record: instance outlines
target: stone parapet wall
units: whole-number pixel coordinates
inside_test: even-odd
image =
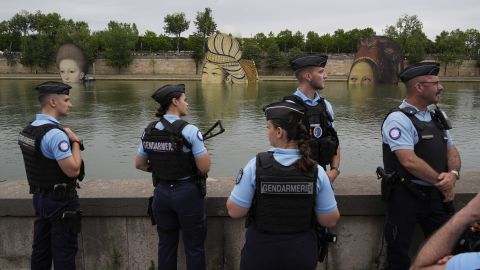
[[[129,66],[120,70],[106,66],[106,59],[97,59],[95,62],[95,71],[97,75],[196,75],[196,67],[193,59],[183,56],[176,57],[159,55],[143,56],[136,56]],[[476,60],[466,60],[460,65],[448,64],[446,71],[444,64],[441,65],[440,76],[467,77],[471,77],[480,76],[480,68],[476,67]],[[46,70],[38,67],[32,68],[24,67],[17,59],[17,64],[13,66],[8,66],[6,58],[0,56],[0,74],[54,74],[59,72],[55,66],[51,66]],[[342,54],[338,55],[330,55],[327,67],[328,74],[333,75],[348,75],[354,58],[353,54]],[[287,67],[273,70],[261,66],[257,72],[261,75],[292,75],[292,71]],[[88,72],[93,75],[93,66],[91,65]],[[199,75],[203,64],[199,64]]]
[[[115,260],[121,263],[120,269],[148,269],[152,263],[156,265],[157,237],[156,231],[146,214],[147,199],[153,192],[151,180],[90,180],[83,183],[79,192],[81,207],[84,214],[82,221],[82,231],[79,237],[79,251],[77,255],[78,269],[107,269]],[[379,195],[379,183],[375,176],[342,176],[334,183],[337,202],[342,216],[334,230],[338,236],[338,243],[331,248],[328,261],[328,269],[376,269],[377,260],[382,261],[382,235],[384,206]],[[29,269],[34,216],[31,198],[26,181],[0,181],[0,269]],[[225,202],[234,184],[234,178],[209,178],[207,203],[208,229],[206,248],[208,269],[238,269],[241,249],[244,243],[244,219],[234,220],[227,216]],[[461,207],[474,196],[474,192],[479,190],[480,172],[476,173],[462,173],[462,180],[457,183],[457,194],[455,202],[457,208]],[[182,244],[179,250],[179,269],[186,269]],[[423,240],[418,232],[416,238],[417,245]],[[320,263],[317,269],[325,269],[326,265]]]

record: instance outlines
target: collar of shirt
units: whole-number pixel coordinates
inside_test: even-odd
[[[178,115],[166,114],[163,116],[167,121],[171,122],[175,122],[173,121],[180,119],[180,117]]]
[[[52,122],[54,124],[58,125],[61,123],[58,120],[53,117],[49,115],[43,114],[36,114],[36,120],[44,120]]]
[[[411,107],[415,109],[417,111],[415,115],[419,120],[428,121],[432,120],[431,119],[430,111],[429,110],[427,106],[427,109],[425,111],[421,111],[415,106],[410,104],[405,100],[403,100],[402,104],[399,106],[400,108]]]
[[[297,88],[296,92],[293,94],[299,97],[308,105],[313,106],[317,105],[317,104],[320,99],[320,95],[316,92],[315,91],[315,95],[313,99],[308,98],[301,90]]]
[[[275,159],[276,161],[284,166],[289,166],[295,162],[300,158],[300,154],[298,149],[293,149],[277,148],[273,148],[268,151],[272,151]]]

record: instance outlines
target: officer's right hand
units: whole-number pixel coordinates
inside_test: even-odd
[[[76,134],[69,128],[64,128],[64,130],[67,135],[71,141],[80,141],[80,140]]]

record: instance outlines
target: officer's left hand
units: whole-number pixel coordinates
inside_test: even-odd
[[[330,170],[326,173],[331,183],[333,183],[337,177],[339,175],[337,170]]]
[[[442,172],[438,177],[438,182],[434,184],[440,191],[444,192],[449,191],[454,189],[456,181],[456,177],[453,173],[447,172]]]

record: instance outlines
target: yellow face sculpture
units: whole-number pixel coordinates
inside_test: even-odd
[[[216,84],[223,83],[223,82],[225,78],[223,69],[221,67],[210,62],[206,62],[203,68],[202,73],[202,83],[212,83]]]
[[[365,61],[357,61],[352,67],[348,80],[349,84],[374,84],[375,82],[375,74],[374,69],[373,69],[371,64]]]
[[[59,66],[60,74],[63,82],[66,83],[80,83],[83,78],[84,78],[85,74],[80,69],[78,65],[75,60],[69,59],[64,59],[60,61]]]

